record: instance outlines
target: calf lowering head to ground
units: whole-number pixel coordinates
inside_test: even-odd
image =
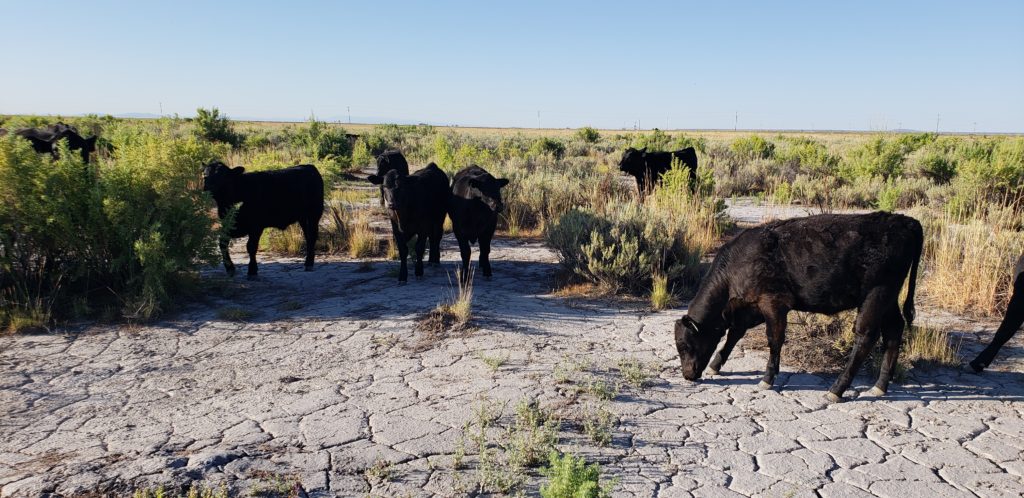
[[[229,275],[234,275],[234,266],[228,254],[229,238],[248,236],[247,249],[250,259],[248,267],[248,278],[255,278],[258,271],[255,257],[263,231],[270,227],[284,229],[297,222],[303,230],[306,248],[305,271],[312,270],[320,220],[324,206],[324,189],[322,177],[313,165],[300,165],[278,170],[247,173],[243,167],[230,168],[218,160],[204,166],[203,177],[203,190],[210,192],[216,202],[219,218],[224,219],[232,207],[241,203],[227,237],[221,238],[220,247],[225,268]]]
[[[864,215],[821,215],[775,222],[746,230],[720,249],[689,308],[688,314],[675,322],[675,340],[684,378],[697,381],[706,367],[715,375],[723,366],[735,345],[751,327],[765,323],[769,346],[769,357],[761,387],[771,387],[779,370],[780,353],[785,337],[787,313],[792,310],[831,314],[854,308],[859,308],[855,329],[856,338],[847,366],[829,390],[829,399],[839,401],[876,340],[882,336],[886,350],[873,394],[880,395],[886,391],[897,359],[905,325],[913,321],[915,284],[923,240],[922,227],[916,220],[902,215],[878,212]],[[909,271],[908,293],[901,315],[897,299]],[[723,335],[727,338],[721,350],[715,355],[715,349]]]
[[[625,150],[619,164],[619,170],[635,177],[639,194],[642,198],[660,182],[663,175],[673,167],[673,163],[676,162],[689,170],[691,192],[696,190],[696,172],[698,164],[695,149],[690,147],[670,152],[648,152],[646,148],[638,149],[629,147]]]

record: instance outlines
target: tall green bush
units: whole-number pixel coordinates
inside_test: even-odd
[[[227,116],[222,116],[218,108],[214,107],[210,109],[198,108],[194,119],[195,131],[198,136],[210,141],[221,142],[236,146],[240,145],[244,140],[243,136],[235,131],[231,122]]]

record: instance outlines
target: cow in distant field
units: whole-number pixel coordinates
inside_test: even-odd
[[[305,270],[312,271],[320,221],[324,208],[324,184],[320,173],[314,165],[300,165],[278,170],[246,173],[243,167],[230,168],[218,160],[204,166],[204,177],[203,190],[210,192],[216,202],[219,219],[224,219],[234,205],[241,203],[236,213],[233,226],[229,234],[230,239],[248,236],[247,246],[249,260],[247,276],[252,279],[257,276],[256,254],[263,231],[271,227],[283,229],[297,222],[303,231],[306,249]],[[229,238],[222,238],[219,243],[227,275],[234,275],[235,269],[228,253]]]
[[[490,243],[496,228],[498,215],[504,208],[500,189],[509,183],[509,179],[498,179],[479,166],[472,165],[456,173],[452,185],[452,196],[449,202],[449,214],[452,220],[453,230],[459,245],[462,264],[462,277],[464,281],[469,279],[468,271],[471,254],[471,243],[479,242],[479,265],[484,277],[492,277],[492,269],[489,261]]]
[[[619,164],[619,170],[635,177],[641,199],[658,184],[660,184],[663,174],[672,168],[673,160],[678,161],[690,171],[690,185],[691,191],[696,191],[696,176],[698,163],[696,153],[693,147],[688,147],[680,150],[669,152],[647,152],[646,147],[642,149],[626,148]]]
[[[409,173],[409,166],[403,154],[398,150],[388,150],[376,157],[377,172],[367,177],[368,181],[373,184],[380,185],[381,197],[381,205],[384,205],[383,180],[386,174],[390,171],[394,170],[398,172],[399,176],[407,176]]]
[[[774,222],[746,230],[721,247],[689,307],[688,314],[676,321],[674,335],[684,378],[696,381],[707,366],[713,375],[722,368],[733,348],[749,328],[766,322],[769,350],[769,358],[760,388],[772,387],[778,370],[789,310],[831,314],[857,307],[856,338],[846,367],[829,390],[828,397],[832,402],[839,401],[879,336],[884,340],[885,352],[879,376],[871,393],[877,396],[886,392],[899,352],[903,331],[913,320],[915,286],[924,233],[919,221],[903,215],[878,212],[859,215],[826,214]],[[908,292],[901,314],[897,299],[909,271]],[[715,348],[727,330],[728,334],[723,348],[715,355]]]
[[[1001,348],[1024,324],[1024,254],[1022,254],[1016,263],[1013,273],[1013,289],[1005,316],[996,332],[992,341],[970,364],[975,373],[981,373],[993,360]]]
[[[30,141],[36,153],[50,153],[55,159],[58,154],[58,144],[60,140],[67,140],[69,150],[78,150],[84,163],[88,163],[90,154],[96,151],[96,136],[85,138],[78,134],[77,129],[64,123],[59,123],[39,129],[33,128],[18,129],[15,134]]]
[[[440,258],[440,242],[450,194],[448,176],[433,162],[424,168],[409,175],[402,175],[396,170],[388,171],[382,180],[382,191],[385,205],[389,212],[394,240],[398,249],[400,258],[399,283],[405,283],[408,279],[407,261],[409,241],[416,236],[415,251],[415,276],[419,277],[423,276],[423,258],[427,241],[430,240],[431,260]]]

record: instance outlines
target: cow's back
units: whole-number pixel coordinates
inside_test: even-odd
[[[830,313],[858,306],[871,289],[882,285],[899,288],[924,242],[921,227],[917,220],[901,215],[880,212],[862,215],[821,215],[782,221],[747,230],[729,244],[729,280],[733,295],[754,296],[766,293],[792,295],[794,309]]]
[[[319,219],[324,207],[324,187],[323,180],[318,170],[313,165],[300,165],[279,170],[248,173],[243,174],[240,190],[242,205],[239,211],[238,225],[249,226],[255,224],[265,227],[284,228],[301,219],[310,218]]]

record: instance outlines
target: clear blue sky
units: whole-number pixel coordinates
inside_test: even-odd
[[[736,112],[740,129],[935,129],[957,131],[1024,132],[1024,1],[802,2],[506,2],[474,1],[360,2],[52,1],[44,3],[0,0],[0,29],[6,42],[0,52],[0,113],[75,114],[160,113],[193,115],[197,106],[216,106],[233,118],[304,119],[314,112],[321,119],[346,120],[348,105],[354,120],[534,127],[558,127],[631,128],[638,120],[642,128],[733,128]]]

